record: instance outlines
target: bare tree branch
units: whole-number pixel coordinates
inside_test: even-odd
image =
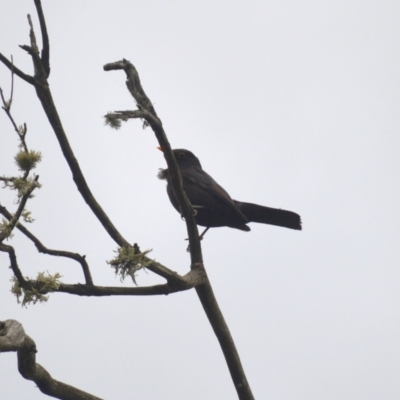
[[[0,87],[0,96],[3,104],[2,108],[6,113],[12,124],[18,136],[25,151],[25,152],[29,152],[25,139],[27,132],[27,127],[25,122],[23,125],[23,127],[19,128],[18,127],[14,119],[11,114],[11,110],[10,112],[12,102],[13,84],[13,79],[14,73],[12,73],[12,84],[10,100],[6,101],[3,94],[3,91]]]
[[[25,279],[18,265],[17,258],[13,247],[5,244],[0,244],[0,251],[9,253],[10,267],[20,286],[25,290],[34,291],[43,299],[50,292],[59,292],[72,294],[82,296],[94,297],[113,296],[128,296],[137,295],[141,296],[158,295],[166,295],[191,289],[196,286],[204,284],[207,278],[203,272],[198,270],[192,270],[183,277],[176,273],[172,273],[168,278],[168,284],[140,287],[108,287],[96,286],[92,284],[88,284],[84,285],[78,284],[73,285],[61,283],[57,287],[50,290],[45,290],[41,281],[37,280],[29,280]]]
[[[35,382],[41,392],[47,395],[64,400],[101,400],[100,398],[80,390],[74,387],[54,379],[51,376],[40,364],[36,363],[36,355],[37,351],[35,342],[25,333],[21,324],[14,320],[8,320],[4,321],[0,321],[0,352],[17,352],[18,362],[18,368],[20,373],[24,378]]]
[[[203,264],[201,248],[197,227],[194,218],[191,205],[183,189],[181,175],[170,145],[163,128],[161,120],[157,116],[154,107],[142,88],[137,70],[129,61],[124,59],[117,62],[106,64],[103,69],[106,71],[123,69],[127,76],[126,86],[136,101],[139,109],[135,111],[121,111],[114,113],[115,117],[128,118],[144,118],[152,128],[164,153],[168,167],[168,171],[174,191],[187,226],[192,265],[192,270],[202,271],[205,277],[205,283],[195,287],[197,293],[211,325],[216,335],[222,350],[240,400],[254,400],[253,396],[232,337],[217,302]]]
[[[35,71],[34,79],[33,83],[44,110],[57,138],[64,156],[71,170],[75,184],[84,199],[103,226],[108,233],[119,246],[129,246],[129,244],[118,231],[113,224],[94,197],[89,188],[76,158],[70,145],[57,111],[51,93],[49,85],[47,81],[47,75],[45,71],[45,67],[40,59],[32,26],[30,21],[31,29],[31,46],[20,46],[31,55],[33,60]]]
[[[66,251],[49,249],[41,243],[41,241],[28,230],[25,226],[18,222],[17,227],[18,231],[19,230],[28,238],[34,243],[37,249],[41,253],[56,256],[68,258],[72,259],[76,261],[81,265],[84,274],[86,285],[93,285],[93,282],[88,264],[84,256],[79,255],[81,254]],[[10,212],[5,207],[0,204],[0,212],[6,219],[11,220],[12,216]]]
[[[169,294],[180,291],[187,290],[204,283],[204,276],[202,272],[197,270],[191,271],[184,276],[182,276],[160,264],[154,261],[146,268],[161,276],[167,280],[167,284],[147,287],[122,288],[120,287],[104,287],[94,286],[89,267],[84,256],[74,253],[66,251],[49,249],[43,245],[39,239],[35,236],[22,224],[18,223],[16,227],[20,231],[33,242],[40,253],[69,258],[74,260],[80,263],[85,276],[86,285],[71,285],[61,284],[57,291],[86,296],[136,295],[146,295]],[[12,252],[13,259],[11,262],[12,270],[17,272],[16,276],[22,287],[35,286],[35,281],[26,281],[19,269],[13,248],[7,245],[4,249],[0,248],[0,251]],[[0,213],[9,220],[13,217],[6,208],[0,204]]]
[[[46,24],[42,7],[40,0],[34,0],[40,24],[42,39],[42,45],[41,58],[43,65],[43,67],[46,73],[46,77],[48,78],[50,74],[50,66],[49,62],[50,58],[50,47],[48,34]]]

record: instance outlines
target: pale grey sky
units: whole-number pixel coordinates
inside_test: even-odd
[[[199,157],[204,168],[236,199],[297,211],[303,217],[303,232],[252,223],[249,234],[228,228],[211,229],[203,242],[205,265],[218,300],[234,338],[255,397],[264,400],[397,400],[400,390],[400,289],[399,241],[400,227],[400,82],[399,27],[400,3],[357,1],[156,2],[112,1],[43,1],[51,43],[51,89],[72,146],[95,196],[126,239],[152,251],[151,256],[182,275],[189,270],[185,226],[167,198],[164,182],[155,177],[165,162],[150,129],[142,131],[140,121],[126,123],[117,133],[104,126],[102,116],[108,111],[134,108],[122,72],[103,72],[103,64],[127,58],[137,67],[145,90],[152,100],[173,146],[191,150]],[[9,291],[11,274],[7,256],[0,254],[0,320],[18,319],[38,345],[37,359],[55,378],[106,399],[220,400],[237,398],[220,349],[194,291],[162,297],[84,298],[54,293],[47,304],[21,308]],[[119,281],[105,261],[111,258],[116,247],[78,194],[54,136],[31,86],[16,78],[13,114],[19,124],[28,123],[28,145],[44,154],[37,171],[44,186],[28,204],[36,220],[30,229],[49,247],[86,254],[96,284],[117,285]],[[32,14],[37,35],[39,31],[33,1],[3,0],[0,6],[0,51],[27,73],[32,73],[32,61],[17,45],[28,44],[27,12]],[[76,263],[37,254],[32,244],[16,233],[13,242],[23,274],[32,277],[39,271],[60,272],[65,282],[83,281],[81,272]],[[46,396],[18,374],[15,353],[0,355],[0,383],[3,399],[42,399]],[[0,174],[15,174],[13,157],[17,150],[16,137],[4,113],[0,115]],[[0,64],[0,86],[9,93],[9,71]],[[139,273],[138,282],[143,285],[161,281],[149,273]],[[2,190],[0,201],[12,208],[12,198]]]

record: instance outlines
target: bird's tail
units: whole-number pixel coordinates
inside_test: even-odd
[[[299,215],[293,212],[285,210],[272,208],[250,203],[241,202],[234,200],[234,202],[240,210],[247,218],[251,222],[263,223],[273,225],[284,227],[297,230],[302,230],[301,219]]]

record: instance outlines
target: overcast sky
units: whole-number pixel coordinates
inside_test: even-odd
[[[168,200],[164,182],[157,179],[158,168],[166,165],[151,129],[142,130],[140,121],[129,121],[118,132],[105,127],[102,117],[108,111],[136,108],[125,86],[125,75],[122,71],[103,72],[103,64],[126,58],[137,67],[144,88],[154,105],[173,147],[190,149],[199,157],[204,168],[236,199],[296,211],[303,217],[303,232],[251,223],[251,233],[222,227],[210,231],[202,243],[206,269],[236,344],[255,398],[263,400],[397,400],[400,392],[400,289],[399,241],[400,229],[400,77],[400,3],[380,1],[197,1],[43,1],[51,45],[51,90],[69,139],[93,193],[123,235],[143,249],[153,249],[151,257],[183,275],[189,270],[185,225]],[[105,399],[222,400],[237,397],[216,338],[193,290],[164,297],[82,298],[64,294],[52,294],[47,304],[20,308],[10,290],[9,257],[0,253],[0,320],[17,319],[38,345],[37,360],[53,377]],[[116,286],[121,284],[107,263],[116,247],[78,193],[54,135],[32,87],[16,77],[12,112],[18,124],[28,123],[28,146],[43,153],[43,161],[37,169],[43,187],[27,205],[36,220],[30,229],[47,247],[86,254],[96,284]],[[40,29],[32,0],[2,0],[0,7],[0,51],[27,73],[32,74],[32,60],[18,45],[29,44],[26,14],[31,12],[38,37]],[[60,272],[65,283],[84,282],[78,263],[37,254],[33,245],[17,232],[12,240],[24,276],[35,277],[39,271]],[[3,399],[44,399],[35,385],[19,376],[15,352],[0,355],[0,386]],[[16,175],[14,159],[18,141],[4,112],[0,116],[0,175]],[[10,73],[0,64],[0,86],[9,94]],[[163,281],[144,271],[138,275],[139,286]],[[0,202],[14,211],[13,197],[2,189]]]

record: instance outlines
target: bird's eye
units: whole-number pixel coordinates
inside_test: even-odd
[[[179,158],[184,158],[186,156],[184,152],[179,152],[178,155]]]

